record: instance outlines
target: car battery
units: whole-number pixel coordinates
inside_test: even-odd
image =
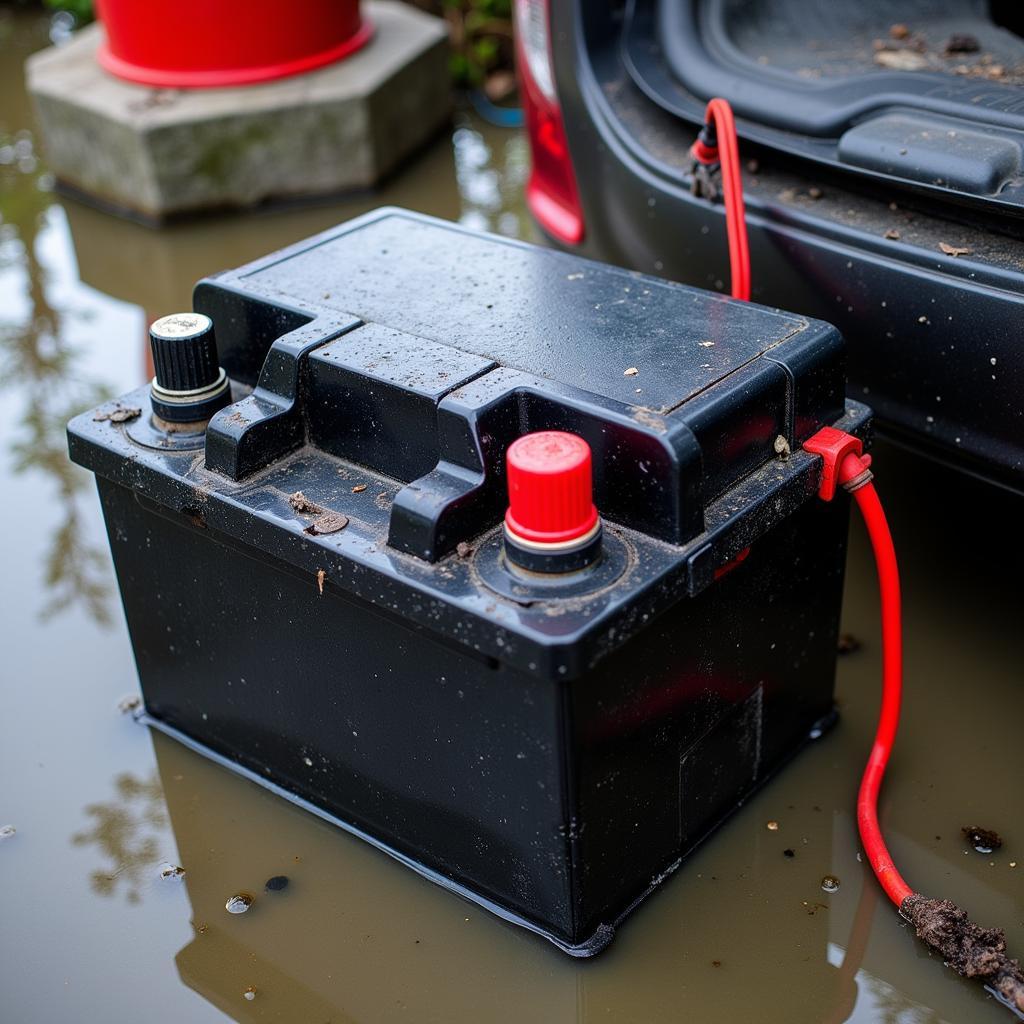
[[[624,917],[791,755],[831,723],[848,505],[816,500],[822,462],[800,446],[823,425],[866,436],[869,410],[844,398],[844,342],[830,325],[394,209],[382,209],[195,287],[193,312],[161,318],[152,328],[155,381],[70,423],[71,458],[95,472],[149,723],[372,843],[428,878],[580,956],[600,951]]]

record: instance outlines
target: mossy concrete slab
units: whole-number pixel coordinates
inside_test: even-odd
[[[208,209],[251,206],[269,201],[338,193],[372,186],[435,134],[451,114],[447,38],[444,22],[401,3],[378,0],[363,5],[377,32],[369,44],[346,60],[306,74],[259,85],[213,90],[155,89],[118,80],[100,69],[95,56],[103,31],[99,25],[82,30],[71,42],[36,53],[27,63],[28,88],[34,100],[48,164],[61,184],[117,211],[152,221]]]

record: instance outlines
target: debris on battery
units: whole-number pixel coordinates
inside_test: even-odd
[[[301,514],[308,514],[319,515],[324,511],[323,507],[308,500],[301,491],[297,491],[289,496],[289,503],[293,509]]]
[[[316,535],[333,533],[344,529],[349,523],[348,517],[340,513],[327,509],[307,499],[301,491],[297,491],[289,496],[289,503],[293,509],[301,514],[317,516],[315,520],[305,528],[305,532]]]
[[[138,417],[141,413],[141,408],[137,407],[128,407],[118,404],[113,409],[100,411],[96,412],[93,417],[93,422],[101,422],[108,421],[114,423],[123,423]]]
[[[349,523],[349,518],[343,514],[333,511],[325,510],[310,524],[305,528],[305,532],[316,535],[323,535],[337,532],[345,528]]]

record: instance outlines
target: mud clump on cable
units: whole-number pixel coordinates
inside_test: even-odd
[[[1016,1011],[1024,1013],[1024,973],[1019,962],[1007,955],[1004,932],[999,929],[985,929],[972,922],[966,912],[950,901],[931,899],[915,893],[905,899],[900,908],[900,914],[914,926],[918,937],[941,954],[946,963],[964,977],[979,979],[994,990],[997,995]]]

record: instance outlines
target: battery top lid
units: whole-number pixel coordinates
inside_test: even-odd
[[[403,211],[383,210],[243,270],[238,281],[246,288],[302,306],[334,309],[533,374],[581,388],[593,394],[665,414],[754,359],[808,331],[812,322],[800,317],[503,238],[485,235]]]

